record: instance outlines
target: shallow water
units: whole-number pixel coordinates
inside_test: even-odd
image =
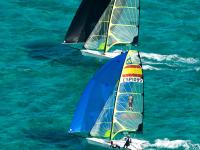
[[[0,50],[1,54],[0,61],[0,94],[1,98],[0,105],[0,149],[72,149],[102,149],[87,144],[84,140],[76,137],[72,137],[66,134],[70,124],[76,105],[83,90],[92,75],[103,63],[90,58],[83,57],[78,50],[69,48],[64,45],[60,44],[63,40],[66,31],[80,1],[78,0],[36,0],[2,0],[0,4]],[[199,26],[200,22],[199,11],[200,3],[196,0],[193,1],[185,0],[178,1],[170,0],[161,1],[157,0],[141,0],[141,7],[140,49],[145,71],[145,107],[144,134],[137,136],[140,140],[144,140],[150,142],[145,149],[196,149],[200,149],[200,116],[200,53],[199,49],[200,45],[200,30]],[[75,143],[81,143],[81,145],[72,145]]]

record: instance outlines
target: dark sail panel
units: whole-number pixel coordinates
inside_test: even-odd
[[[79,8],[76,13],[75,17],[74,17],[72,22],[66,34],[64,43],[72,43],[85,42],[94,28],[104,11],[108,5],[110,1],[111,0],[83,0]]]

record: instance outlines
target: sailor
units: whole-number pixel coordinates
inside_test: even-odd
[[[121,149],[120,148],[120,146],[116,144],[113,143],[113,141],[110,141],[110,145],[111,143],[110,147],[114,149],[115,148]]]
[[[124,145],[124,148],[128,148],[130,146],[131,140],[130,136],[128,135],[126,139],[125,138],[126,141]]]
[[[133,108],[133,96],[130,95],[128,98],[128,106],[129,110],[131,110],[132,112]]]

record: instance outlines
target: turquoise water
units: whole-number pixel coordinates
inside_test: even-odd
[[[86,144],[84,140],[66,134],[77,103],[81,94],[92,75],[103,63],[90,58],[83,57],[78,50],[72,49],[60,44],[63,40],[66,30],[69,25],[71,20],[80,1],[78,0],[8,0],[1,0],[0,5],[0,50],[1,54],[0,61],[0,94],[1,98],[0,103],[0,149],[43,149],[101,149]],[[200,45],[200,21],[199,12],[200,4],[198,0],[191,1],[187,0],[167,0],[163,1],[155,0],[141,0],[141,12],[140,49],[144,66],[145,82],[145,107],[144,134],[137,136],[140,140],[144,140],[149,142],[147,149],[177,148],[178,149],[200,149],[200,100],[200,53],[199,49]]]

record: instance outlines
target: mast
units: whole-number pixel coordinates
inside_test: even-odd
[[[116,97],[115,95],[114,106],[112,116],[111,129],[110,136],[110,140],[112,140],[113,124],[114,126],[113,121],[114,123],[114,115],[116,102],[117,95],[120,81],[118,81],[117,86]],[[122,72],[121,71],[121,73],[122,73]],[[120,76],[121,76],[121,75],[120,74]]]
[[[140,33],[139,35],[140,31],[140,10],[141,12],[140,5],[140,0],[139,1],[139,9],[138,7],[139,11],[139,15],[138,28],[138,42],[139,42],[139,37]],[[139,52],[138,51],[138,53],[139,53]],[[140,55],[139,56],[140,58]],[[138,44],[138,43],[137,43],[137,44]]]
[[[106,39],[104,47],[104,54],[106,52],[108,39],[110,27],[112,17],[113,13],[114,6],[116,2],[116,0],[114,0],[114,2],[112,6],[112,10],[109,16],[109,20],[107,32]]]
[[[139,12],[138,23],[137,28],[138,26],[138,34],[136,46],[140,45],[138,44],[139,40],[139,36],[140,30],[139,31],[140,25],[140,0],[138,0],[139,5],[138,3],[139,7],[137,8]],[[139,51],[138,53],[138,54],[140,58]]]
[[[121,63],[121,68],[118,72],[118,77],[115,83],[115,87],[109,95],[110,96],[106,99],[106,102],[101,109],[101,111],[98,116],[98,117],[92,127],[90,133],[91,136],[96,137],[106,138],[111,140],[120,133],[125,132],[123,131],[130,132],[135,132],[142,131],[143,115],[143,88],[142,70],[141,63],[139,59],[138,52],[129,50],[131,51],[122,54],[115,58],[121,57],[125,57]],[[130,96],[134,97],[131,107],[128,101]],[[119,64],[115,64],[117,65],[113,67],[118,67]]]
[[[126,59],[124,63],[119,82],[117,89],[117,94],[115,98],[114,105],[114,107],[112,117],[112,124],[111,129],[110,140],[112,140],[115,136],[121,132],[125,131],[132,132],[136,132],[140,130],[142,130],[143,119],[144,105],[144,99],[143,94],[144,92],[142,67],[141,64],[141,60],[137,51],[128,51]],[[133,107],[130,111],[130,106],[127,106],[127,97],[131,96],[134,95],[134,100]],[[133,87],[138,87],[138,84],[141,88],[140,90]],[[118,126],[114,132],[114,129],[115,125]],[[125,118],[121,117],[124,116]]]

